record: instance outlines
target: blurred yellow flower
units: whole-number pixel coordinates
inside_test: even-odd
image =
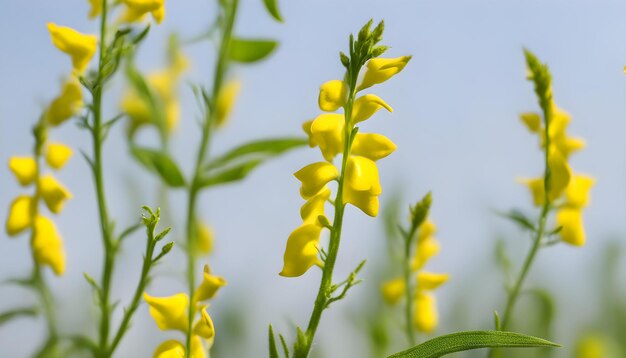
[[[196,246],[199,253],[204,254],[208,254],[213,251],[214,241],[214,234],[212,228],[202,221],[196,220],[196,234],[197,232]]]
[[[122,22],[129,22],[127,23],[142,21],[146,14],[150,13],[156,22],[160,25],[165,15],[164,0],[122,0],[122,2],[126,7],[121,19]]]
[[[183,332],[187,332],[189,323],[188,316],[189,299],[186,293],[181,293],[166,297],[153,297],[144,292],[144,300],[148,303],[150,315],[152,316],[160,330],[179,330]]]
[[[62,209],[65,201],[72,198],[72,194],[60,183],[51,175],[45,175],[39,179],[39,188],[41,196],[49,210],[54,213],[59,213]]]
[[[347,95],[348,87],[343,80],[331,80],[321,85],[318,100],[319,108],[324,111],[328,112],[332,112],[344,106],[347,99]]]
[[[88,16],[91,20],[92,19],[100,15],[102,11],[102,0],[88,0],[88,1],[90,5],[90,11]]]
[[[424,271],[420,271],[417,275],[417,286],[419,291],[424,290],[433,290],[437,288],[449,280],[449,274],[437,273],[428,272]]]
[[[20,184],[20,185],[25,186],[32,184],[35,180],[37,175],[37,164],[33,157],[22,157],[14,156],[9,159],[8,167],[13,173]]]
[[[368,61],[366,65],[366,71],[360,84],[357,89],[359,91],[384,82],[401,71],[411,59],[411,56],[404,56],[396,58],[374,58]]]
[[[303,275],[308,269],[314,265],[319,263],[317,248],[321,231],[321,227],[314,224],[305,224],[294,230],[288,238],[284,255],[284,265],[282,270],[279,274],[285,277],[295,277]]]
[[[46,161],[51,168],[56,169],[61,169],[67,162],[71,157],[73,153],[71,148],[61,143],[49,143],[46,150],[45,157]]]
[[[57,25],[53,23],[48,23],[48,28],[54,45],[61,51],[67,54],[71,57],[74,69],[79,73],[83,73],[92,57],[94,56],[97,46],[97,37],[94,35],[89,35],[83,34],[71,28]]]
[[[54,224],[49,218],[40,215],[36,217],[34,222],[33,235],[31,243],[35,260],[38,264],[50,266],[56,275],[62,275],[65,270],[65,255],[63,249],[63,245],[61,237],[58,233]]]
[[[384,299],[386,303],[393,305],[397,303],[404,295],[406,290],[406,286],[403,278],[400,277],[386,282],[381,286],[381,292]]]
[[[6,231],[9,236],[15,236],[32,226],[33,220],[33,215],[36,203],[32,197],[25,195],[20,195],[11,203],[6,224]]]
[[[45,116],[47,123],[53,126],[56,126],[61,124],[78,113],[83,105],[83,99],[81,85],[74,77],[64,83],[60,95],[53,100],[46,111]]]
[[[159,345],[153,354],[153,358],[184,358],[185,352],[185,348],[184,344],[176,340],[167,340]],[[190,358],[206,358],[207,356],[203,346],[200,336],[194,335],[191,340],[191,349]]]
[[[557,227],[562,226],[560,234],[562,240],[570,244],[577,246],[582,246],[585,244],[586,238],[582,216],[582,210],[579,208],[570,208],[566,207],[558,210],[556,216]]]
[[[231,113],[235,103],[236,98],[240,90],[241,86],[240,81],[236,80],[231,80],[225,84],[217,96],[215,103],[215,125],[218,127],[222,127],[226,122]]]
[[[416,329],[421,332],[431,333],[438,326],[438,316],[435,297],[431,294],[426,292],[420,292],[418,291],[415,297],[415,309],[413,322]]]

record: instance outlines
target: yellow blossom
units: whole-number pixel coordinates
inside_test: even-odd
[[[46,175],[40,178],[39,183],[40,194],[49,210],[54,213],[58,213],[62,210],[65,200],[72,198],[72,194],[61,184],[51,175]]]
[[[383,100],[379,97],[373,94],[367,94],[360,97],[355,100],[352,113],[352,123],[354,124],[368,119],[375,113],[382,108],[385,108],[388,112],[393,112],[393,109]]]
[[[214,239],[214,234],[212,228],[202,221],[196,220],[196,231],[197,235],[196,242],[196,247],[198,251],[202,254],[208,254],[213,251]]]
[[[205,264],[203,275],[203,281],[196,290],[194,294],[193,301],[196,302],[208,300],[213,298],[219,289],[227,284],[227,281],[222,277],[211,274],[209,266]]]
[[[64,144],[58,143],[51,143],[47,145],[46,154],[46,161],[51,168],[57,169],[61,169],[71,157],[73,153],[72,149]]]
[[[33,211],[36,204],[31,196],[21,195],[16,198],[11,204],[6,224],[6,231],[9,236],[15,236],[32,226],[33,216]]]
[[[415,254],[412,264],[412,269],[415,271],[423,267],[426,263],[431,258],[439,253],[441,249],[440,244],[434,238],[430,237],[430,238],[422,241],[418,241],[417,248]]]
[[[365,157],[371,160],[376,161],[390,155],[398,147],[389,139],[382,135],[374,133],[357,133],[352,145],[351,152],[354,155]]]
[[[88,0],[90,5],[90,7],[89,18],[92,19],[100,15],[102,11],[102,0]]]
[[[165,15],[164,0],[123,0],[122,2],[126,5],[126,9],[121,18],[121,22],[137,22],[142,20],[146,14],[151,13],[155,21],[159,24],[161,23]]]
[[[188,328],[188,316],[189,298],[185,293],[181,293],[166,297],[153,297],[144,292],[144,299],[148,304],[150,313],[160,330],[178,330],[186,332]]]
[[[73,78],[64,83],[60,95],[53,100],[46,111],[45,116],[47,123],[53,126],[56,126],[61,124],[78,113],[78,111],[83,107],[83,97],[80,83],[75,79]]]
[[[436,232],[437,231],[437,227],[435,223],[430,219],[426,219],[419,227],[419,229],[417,235],[418,242],[421,242],[432,237]]]
[[[578,208],[570,208],[566,207],[558,210],[556,216],[556,226],[563,226],[559,234],[560,234],[562,240],[572,245],[579,246],[584,246],[586,239],[582,216],[582,210]]]
[[[541,118],[539,114],[534,112],[532,113],[522,113],[520,116],[521,121],[525,124],[529,131],[533,133],[539,133],[542,129]]]
[[[60,26],[53,23],[48,23],[48,29],[51,35],[53,44],[61,51],[67,54],[71,57],[74,69],[79,73],[83,73],[94,54],[95,54],[97,46],[97,37],[94,35],[88,35],[80,33],[75,30],[68,27]]]
[[[343,152],[344,142],[344,119],[343,115],[331,113],[333,114],[322,114],[312,121],[309,129],[310,137],[310,142],[319,147],[325,159],[330,162],[338,154]]]
[[[417,275],[417,287],[419,291],[426,290],[433,290],[437,288],[446,282],[449,278],[449,274],[433,273],[424,271],[420,271]]]
[[[398,278],[386,282],[381,286],[381,290],[383,298],[387,303],[392,305],[397,303],[402,297],[405,294],[406,286],[403,278]]]
[[[318,193],[326,184],[332,180],[336,179],[339,175],[337,168],[332,164],[325,162],[318,162],[307,165],[293,174],[302,184],[300,192],[303,198],[307,199]]]
[[[185,352],[185,348],[184,344],[176,340],[167,340],[159,345],[153,354],[153,358],[184,358]],[[191,340],[191,347],[190,358],[206,358],[206,353],[202,343],[202,339],[198,336],[194,335]]]
[[[431,332],[438,326],[438,316],[435,297],[432,294],[424,292],[418,292],[415,297],[415,304],[416,308],[414,313],[414,317],[413,321],[415,328],[419,331],[427,333]]]
[[[578,208],[582,208],[588,205],[590,198],[590,191],[591,187],[595,184],[595,180],[591,177],[581,174],[577,174],[572,176],[570,183],[566,189],[565,193],[566,197],[566,205],[570,207]]]
[[[238,80],[231,80],[224,85],[217,96],[215,104],[215,125],[219,127],[223,126],[226,122],[231,112],[235,102],[237,96],[240,90],[241,84]]]
[[[292,232],[288,238],[284,255],[284,265],[282,270],[279,274],[285,277],[295,277],[303,275],[309,268],[319,262],[317,248],[321,231],[321,227],[313,224],[307,224],[301,226]]]
[[[328,112],[332,112],[344,106],[347,98],[348,87],[343,80],[332,80],[327,82],[326,82],[320,86],[320,91],[318,99],[319,106],[321,110]]]
[[[312,197],[301,207],[300,213],[304,224],[318,224],[318,218],[320,215],[324,215],[324,206],[327,200],[329,199],[331,192],[327,187],[325,187]]]
[[[366,65],[366,71],[360,84],[357,89],[359,91],[370,87],[376,84],[382,83],[386,81],[396,74],[402,71],[411,58],[411,56],[404,56],[396,58],[374,58],[368,61]]]
[[[383,192],[379,181],[378,170],[374,161],[364,157],[358,156],[350,156],[347,163],[344,184],[344,201],[353,205],[360,209],[366,214],[370,216],[377,216],[379,208],[378,196]]]
[[[25,186],[29,185],[35,181],[37,174],[37,164],[33,157],[22,157],[14,156],[9,159],[8,167],[13,173],[20,184],[20,185]]]
[[[201,316],[194,326],[193,331],[194,334],[201,337],[205,339],[213,339],[215,335],[215,331],[213,321],[209,315],[206,311],[206,309],[201,309]]]
[[[65,270],[65,256],[61,237],[58,233],[54,224],[49,218],[42,216],[37,216],[34,222],[34,229],[31,243],[33,251],[33,255],[35,260],[38,264],[50,266],[56,275],[62,275]]]
[[[529,189],[533,198],[533,204],[536,206],[542,206],[545,200],[544,189],[544,178],[534,178],[530,179],[522,178],[518,180],[521,183],[526,185]]]

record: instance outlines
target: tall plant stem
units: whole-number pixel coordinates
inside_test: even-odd
[[[214,77],[211,100],[212,103],[207,104],[207,115],[203,124],[201,141],[196,157],[193,178],[188,188],[188,199],[186,225],[187,261],[188,259],[187,272],[188,290],[190,298],[193,299],[193,295],[196,287],[195,280],[195,264],[196,232],[195,227],[197,199],[201,189],[202,169],[206,159],[208,152],[212,131],[216,116],[215,105],[223,84],[224,76],[228,68],[231,37],[238,7],[239,0],[234,0],[226,7],[225,20],[217,61],[215,67]],[[188,325],[185,348],[186,356],[189,356],[192,336],[192,328],[195,311],[194,305],[190,303],[188,311]]]

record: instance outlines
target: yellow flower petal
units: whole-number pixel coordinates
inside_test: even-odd
[[[215,331],[213,321],[209,315],[206,311],[206,309],[201,309],[201,316],[194,326],[193,331],[194,334],[201,337],[205,339],[213,339],[215,335]]]
[[[72,149],[64,144],[58,143],[51,143],[47,145],[46,154],[46,161],[51,168],[57,169],[61,169],[67,162],[71,157],[73,153]]]
[[[74,69],[79,73],[83,73],[94,54],[95,54],[97,46],[97,37],[94,35],[88,35],[80,33],[73,29],[57,25],[53,23],[48,23],[48,28],[54,45],[61,51],[67,54],[71,57]]]
[[[60,95],[53,100],[46,111],[45,116],[47,123],[53,126],[56,126],[61,124],[78,113],[83,105],[83,98],[81,84],[74,78],[73,78],[64,83]]]
[[[214,234],[212,228],[202,221],[196,220],[196,231],[197,235],[196,246],[198,251],[202,254],[208,254],[213,251],[214,241]]]
[[[537,113],[522,113],[520,116],[520,120],[524,123],[530,132],[536,133],[540,133],[542,129],[541,127],[542,125],[542,121],[540,115]]]
[[[141,21],[147,13],[151,13],[157,23],[161,23],[165,15],[164,0],[123,0],[122,2],[126,5],[126,9],[121,18],[121,21],[129,23]]]
[[[300,213],[304,224],[314,224],[319,225],[318,220],[318,216],[324,215],[324,207],[326,202],[329,198],[331,193],[330,188],[324,187],[321,191],[312,197],[301,207]]]
[[[351,152],[354,155],[365,157],[374,161],[381,159],[391,154],[397,147],[392,141],[383,135],[372,133],[357,133],[352,145]]]
[[[389,304],[393,305],[399,302],[399,301],[403,296],[405,294],[406,286],[403,278],[398,278],[385,282],[381,287],[381,291],[384,301]]]
[[[6,231],[9,236],[15,236],[32,226],[33,220],[33,216],[35,205],[33,198],[25,195],[20,195],[11,204],[6,224]]]
[[[46,175],[40,178],[39,185],[41,196],[49,210],[54,213],[58,213],[62,210],[65,200],[72,198],[72,194],[63,186],[51,175]]]
[[[25,186],[29,185],[35,181],[37,174],[37,164],[33,157],[22,157],[14,156],[9,159],[8,167],[13,173],[20,184],[20,185]]]
[[[581,210],[576,208],[569,208],[565,207],[558,210],[556,216],[556,225],[562,227],[560,234],[562,240],[572,245],[578,246],[582,246],[585,244],[586,238]]]
[[[91,20],[92,19],[100,15],[102,11],[102,0],[88,0],[90,5],[90,11],[88,16]]]
[[[449,280],[449,274],[433,273],[424,271],[420,271],[417,275],[417,288],[419,291],[424,290],[433,290],[437,288]]]
[[[416,308],[414,314],[414,318],[413,322],[415,327],[418,331],[428,333],[434,331],[438,324],[438,316],[435,297],[431,294],[423,292],[417,292],[415,299],[415,304]]]
[[[313,120],[310,120],[303,123],[302,126],[303,131],[306,133],[309,139],[309,147],[314,148],[317,144],[313,138],[311,130],[311,126],[313,122]]]
[[[435,234],[437,230],[437,226],[436,225],[432,220],[428,219],[427,219],[419,226],[417,236],[418,242],[424,241],[425,240],[429,238]]]
[[[549,155],[548,163],[551,173],[549,181],[550,183],[548,196],[550,201],[552,202],[561,196],[569,184],[571,176],[571,169],[563,156],[557,150],[552,150]]]
[[[590,200],[590,189],[595,185],[595,180],[591,177],[584,175],[580,174],[572,175],[572,178],[565,192],[566,196],[566,205],[570,207],[577,208],[582,208],[588,205]]]
[[[368,88],[372,86],[386,81],[401,71],[402,71],[411,58],[411,56],[403,56],[396,58],[375,58],[368,61],[366,65],[366,71],[360,84],[357,89],[359,91]]]
[[[380,184],[377,166],[375,162],[370,159],[360,156],[352,155],[348,160],[346,168],[345,180],[344,182],[346,186],[356,191],[366,191],[370,194],[374,195],[378,195],[382,193],[382,188]]]
[[[339,114],[322,114],[312,121],[310,128],[310,143],[318,145],[324,157],[328,161],[332,161],[336,155],[343,152],[344,142],[344,127],[345,125],[344,116]]]
[[[144,299],[148,304],[150,313],[160,330],[179,330],[183,332],[187,332],[188,326],[188,315],[189,299],[186,293],[181,293],[166,297],[153,297],[144,292]]]
[[[62,275],[65,270],[65,257],[62,240],[54,224],[49,218],[42,216],[37,216],[34,222],[33,236],[31,243],[35,261],[41,265],[45,265],[50,266],[56,275]]]
[[[156,349],[153,354],[153,358],[184,358],[185,354],[185,348],[184,344],[176,340],[167,340],[159,345]]]
[[[545,198],[544,192],[544,182],[543,178],[534,178],[530,179],[522,178],[517,180],[528,187],[533,198],[533,204],[538,207],[543,206]]]
[[[441,248],[440,243],[432,236],[427,239],[418,242],[413,261],[411,267],[414,272],[422,268],[431,258],[435,256],[440,252]]]
[[[295,277],[303,275],[309,268],[319,262],[317,248],[321,231],[321,227],[317,225],[309,224],[301,226],[292,232],[288,238],[284,255],[284,265],[282,270],[279,274],[285,277]]]
[[[223,277],[211,274],[208,264],[204,266],[203,280],[196,290],[193,298],[194,302],[205,301],[213,298],[216,294],[219,289],[227,284],[227,281]]]
[[[318,162],[307,165],[293,174],[302,184],[300,191],[301,195],[305,200],[317,194],[329,181],[336,179],[339,175],[337,168],[332,164],[325,162]]]
[[[346,100],[348,88],[344,81],[340,80],[331,80],[321,85],[318,100],[319,106],[321,110],[328,112],[332,112],[344,106]]]
[[[217,97],[215,108],[215,125],[219,127],[223,126],[226,122],[231,112],[240,89],[241,85],[239,81],[235,80],[231,80],[224,85]]]
[[[383,100],[379,97],[373,94],[367,94],[358,98],[354,102],[352,114],[352,124],[367,120],[375,113],[382,108],[385,108],[388,112],[393,112],[393,109]]]
[[[379,214],[379,206],[380,206],[379,202],[378,195],[371,194],[369,191],[360,191],[354,190],[349,187],[345,187],[344,190],[343,201],[353,205],[359,209],[368,216],[375,217]]]

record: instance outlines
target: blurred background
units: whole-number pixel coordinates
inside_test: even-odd
[[[437,291],[441,322],[438,333],[493,327],[493,309],[504,310],[503,276],[493,257],[499,237],[515,264],[516,273],[530,242],[527,234],[493,212],[518,207],[537,216],[525,187],[516,183],[515,178],[541,175],[543,161],[535,139],[517,119],[520,112],[538,110],[531,84],[526,81],[522,47],[529,48],[552,69],[556,102],[573,116],[569,133],[585,138],[589,147],[572,157],[572,167],[597,179],[585,217],[588,245],[579,249],[561,243],[541,251],[525,286],[547,289],[554,301],[554,326],[548,338],[564,345],[554,357],[573,357],[578,338],[611,329],[616,310],[606,300],[611,298],[625,305],[626,258],[619,259],[626,232],[626,151],[626,76],[622,73],[626,60],[626,3],[619,1],[413,1],[310,1],[280,0],[285,24],[275,23],[266,13],[260,0],[242,0],[235,31],[242,36],[278,39],[280,46],[271,58],[255,66],[236,66],[233,73],[244,83],[229,124],[216,136],[211,150],[216,154],[247,140],[285,135],[301,135],[301,123],[317,115],[318,85],[343,75],[337,52],[346,50],[348,36],[371,18],[386,20],[384,44],[391,46],[386,56],[414,55],[404,72],[372,90],[394,107],[394,114],[380,113],[363,125],[363,130],[385,134],[399,146],[397,152],[379,163],[384,205],[396,190],[403,199],[400,220],[404,222],[408,206],[432,189],[434,201],[431,217],[438,224],[442,253],[428,265],[430,271],[451,273],[451,281]],[[209,307],[217,329],[214,357],[257,357],[267,355],[267,327],[270,322],[293,341],[293,324],[306,325],[321,275],[316,269],[295,280],[278,276],[287,235],[300,224],[298,182],[291,173],[320,158],[318,150],[298,149],[261,167],[243,182],[204,193],[200,201],[200,216],[215,228],[215,253],[202,260],[230,282]],[[88,3],[81,0],[51,1],[4,1],[0,15],[0,163],[6,163],[11,155],[29,155],[33,141],[29,131],[48,102],[55,96],[68,67],[67,58],[53,47],[45,24],[50,21],[88,33],[97,33],[97,22],[87,20]],[[362,259],[369,259],[363,271],[365,281],[324,315],[314,350],[319,357],[367,357],[370,321],[379,304],[378,288],[387,269],[386,239],[381,218],[371,219],[349,206],[336,273],[337,280],[348,274]],[[98,277],[101,264],[101,243],[91,174],[79,152],[57,176],[75,195],[55,220],[64,239],[67,257],[67,273],[59,278],[50,277],[65,332],[94,332],[98,315],[82,272]],[[137,222],[141,205],[160,206],[158,181],[129,157],[123,126],[116,126],[105,145],[105,182],[110,211],[120,227]],[[168,35],[175,31],[184,41],[206,30],[214,17],[216,5],[210,0],[166,1],[167,14],[162,25],[153,27],[137,54],[137,65],[145,72],[163,67]],[[182,120],[170,146],[175,156],[189,174],[199,138],[197,106],[188,85],[181,86]],[[142,304],[118,352],[118,357],[148,357],[161,340],[178,338],[174,332],[160,332]],[[32,353],[44,336],[43,320],[22,319],[0,327],[0,357],[25,357]],[[126,303],[137,281],[145,241],[143,231],[126,241],[115,276],[113,297]],[[0,235],[0,278],[22,277],[31,270],[27,236],[9,240],[3,231]],[[167,295],[186,290],[184,253],[177,249],[158,266],[150,294]],[[210,84],[215,48],[206,40],[182,48],[192,63],[185,80]],[[174,239],[184,238],[185,192],[173,191],[167,211]],[[89,133],[71,124],[52,131],[51,138],[91,152]],[[0,168],[0,218],[6,218],[9,203],[21,190],[4,164]],[[0,288],[0,312],[35,298],[30,292],[4,284]],[[105,113],[116,115],[125,84],[122,76],[107,90]],[[391,345],[388,352],[407,348],[397,324],[390,318]],[[518,317],[542,317],[534,301],[521,298]],[[531,322],[518,329],[536,335]],[[613,341],[626,341],[624,330]]]

